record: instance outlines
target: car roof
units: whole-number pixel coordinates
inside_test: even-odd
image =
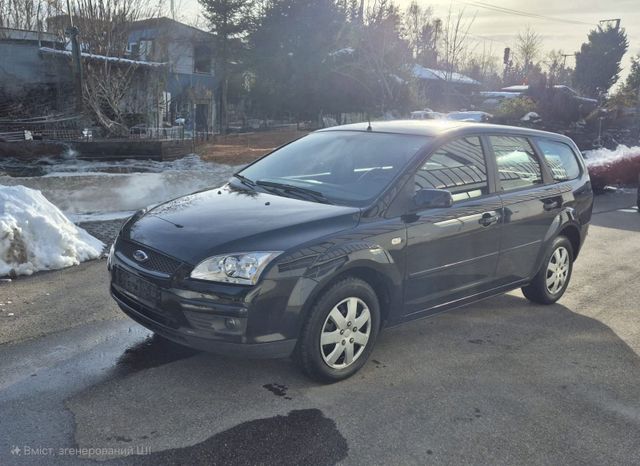
[[[535,136],[559,139],[570,140],[568,137],[555,133],[521,127],[454,120],[393,120],[389,121],[377,121],[357,123],[331,127],[318,130],[318,132],[343,131],[366,131],[376,133],[386,133],[401,134],[436,137],[451,133],[462,135],[466,133],[499,133],[506,134],[510,133],[527,136]]]

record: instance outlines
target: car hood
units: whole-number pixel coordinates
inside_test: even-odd
[[[356,226],[361,212],[358,208],[324,204],[263,193],[235,189],[228,186],[199,192],[179,198],[157,206],[125,226],[122,233],[123,237],[157,250],[194,265],[208,257],[223,253],[257,251],[284,251],[297,245]]]

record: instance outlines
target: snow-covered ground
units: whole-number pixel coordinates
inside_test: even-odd
[[[62,268],[101,256],[104,244],[73,223],[114,220],[128,217],[139,209],[205,188],[222,185],[239,167],[206,162],[194,155],[170,162],[158,162],[146,160],[102,161],[93,162],[80,160],[71,152],[63,159],[44,158],[31,163],[16,159],[0,159],[0,276],[11,274],[30,274],[36,271]]]
[[[58,269],[78,264],[86,260],[98,258],[104,249],[104,244],[68,220],[64,214],[38,191],[21,186],[0,186],[0,277],[10,274],[29,275],[37,271]]]

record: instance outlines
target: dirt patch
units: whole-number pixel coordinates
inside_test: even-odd
[[[295,130],[280,130],[255,132],[249,133],[239,133],[216,137],[214,142],[201,143],[196,146],[196,153],[204,160],[220,163],[233,165],[250,163],[268,153],[277,147],[299,138],[307,134],[307,131],[299,131]]]

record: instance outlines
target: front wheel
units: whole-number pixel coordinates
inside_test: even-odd
[[[552,243],[547,251],[541,268],[530,284],[522,288],[523,293],[527,299],[533,302],[541,304],[552,304],[562,297],[568,286],[571,276],[573,264],[573,248],[571,243],[565,236],[558,236]]]
[[[379,304],[375,291],[365,282],[357,278],[351,277],[338,282],[326,291],[313,307],[301,332],[295,356],[303,371],[310,377],[323,382],[332,383],[348,378],[359,370],[366,362],[373,348],[379,330],[380,316]]]

